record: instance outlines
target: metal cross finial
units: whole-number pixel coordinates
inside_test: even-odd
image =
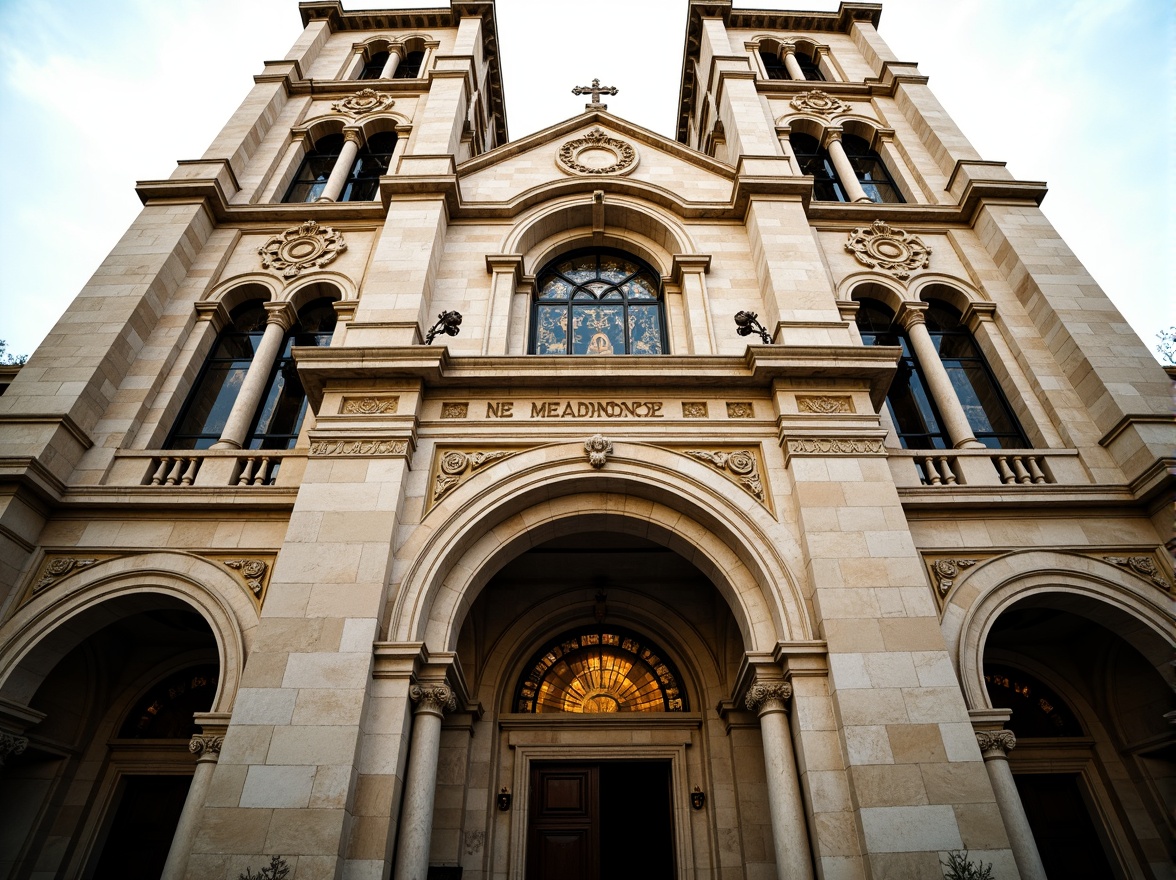
[[[583,87],[577,86],[572,89],[572,93],[576,95],[591,94],[592,98],[591,104],[585,106],[590,109],[593,105],[601,105],[600,98],[600,94],[611,95],[616,95],[619,90],[615,87],[601,87],[599,79],[593,79],[591,87]]]

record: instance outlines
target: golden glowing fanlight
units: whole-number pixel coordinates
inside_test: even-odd
[[[635,636],[622,631],[593,629],[566,634],[544,648],[529,663],[516,692],[516,712],[566,712],[591,714],[643,712],[684,711],[685,704],[675,672],[657,649]]]

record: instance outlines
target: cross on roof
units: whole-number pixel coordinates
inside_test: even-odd
[[[616,87],[601,87],[599,79],[593,79],[591,87],[585,87],[577,86],[572,89],[572,93],[576,95],[588,94],[592,95],[591,103],[585,105],[585,109],[607,109],[607,105],[600,103],[600,94],[615,95],[619,92]]]

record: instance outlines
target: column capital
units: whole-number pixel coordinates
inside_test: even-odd
[[[217,761],[223,745],[223,736],[219,735],[197,734],[192,737],[189,743],[189,751],[197,756],[197,761]]]
[[[343,130],[343,135],[345,143],[349,142],[354,143],[358,146],[362,146],[363,139],[361,130],[359,128],[345,127]]]
[[[283,331],[289,330],[294,324],[297,318],[297,313],[292,303],[285,301],[271,301],[264,304],[267,315],[267,325],[276,324],[280,326]]]
[[[983,756],[987,760],[991,758],[1006,758],[1008,753],[1016,746],[1016,739],[1013,731],[1003,730],[976,731],[977,742]]]
[[[793,55],[797,49],[796,43],[791,40],[779,40],[778,45],[782,56]]]
[[[839,126],[829,126],[822,132],[821,145],[823,148],[828,149],[830,144],[835,142],[840,143],[842,139],[843,129]]]
[[[792,695],[792,687],[790,683],[779,681],[766,681],[753,684],[748,690],[745,700],[745,704],[749,710],[758,711],[761,715],[766,712],[785,708],[788,701]]]
[[[921,301],[903,302],[896,315],[896,318],[905,331],[916,325],[925,325],[925,313],[928,308],[928,304]]]
[[[217,333],[229,323],[229,312],[222,302],[218,301],[197,302],[194,307],[197,322],[208,322],[212,324]]]
[[[4,765],[5,760],[10,756],[22,754],[26,750],[29,741],[27,737],[22,736],[7,732],[0,731],[0,768]]]
[[[409,689],[409,697],[417,705],[415,710],[416,714],[429,713],[441,716],[446,711],[454,711],[457,705],[456,698],[451,688],[447,684],[412,685]]]

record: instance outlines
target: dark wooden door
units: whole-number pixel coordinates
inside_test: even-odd
[[[599,880],[599,768],[592,765],[536,764],[532,767],[528,833],[527,880]]]

